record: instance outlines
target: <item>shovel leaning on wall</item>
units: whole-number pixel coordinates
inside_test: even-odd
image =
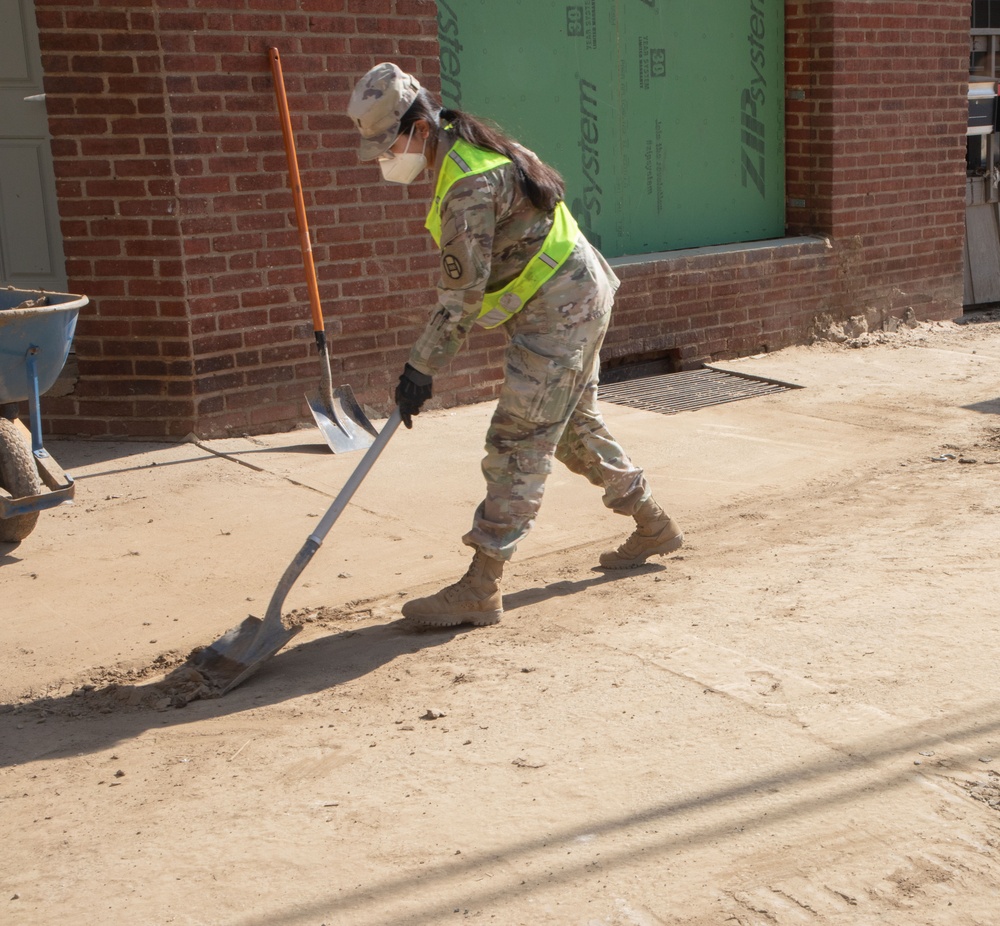
[[[294,140],[278,49],[272,46],[268,51],[279,111],[299,234],[300,244],[307,280],[314,334],[320,358],[321,386],[319,394],[306,397],[313,416],[332,452],[343,452],[370,447],[378,433],[358,403],[349,384],[333,388],[328,349],[321,306]]]

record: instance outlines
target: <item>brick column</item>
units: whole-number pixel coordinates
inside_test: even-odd
[[[964,162],[969,14],[968,3],[877,0],[823,0],[823,2],[786,2],[788,223],[791,231],[828,234],[837,250],[841,288],[834,307],[850,310],[874,301],[889,305],[923,305],[927,313],[949,317],[960,312],[964,210]]]
[[[40,1],[36,4],[69,285],[71,291],[86,294],[92,303],[81,315],[75,342],[81,376],[71,397],[47,400],[48,426],[58,434],[180,436],[194,429],[193,359],[186,294],[177,182],[173,167],[162,55],[156,31],[156,16],[148,6],[140,10],[98,4],[60,5]]]

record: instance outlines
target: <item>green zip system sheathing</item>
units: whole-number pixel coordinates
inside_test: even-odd
[[[547,0],[438,0],[442,95],[446,104],[493,120],[560,170],[567,181],[567,203],[587,236],[610,257],[779,237],[784,233],[784,154],[783,4],[775,0],[591,0],[569,4]]]

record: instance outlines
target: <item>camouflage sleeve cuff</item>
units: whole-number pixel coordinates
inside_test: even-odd
[[[440,303],[411,350],[408,362],[417,369],[430,375],[434,375],[448,365],[463,345],[478,315],[482,300],[482,293],[474,294],[468,306],[465,293],[439,289]]]

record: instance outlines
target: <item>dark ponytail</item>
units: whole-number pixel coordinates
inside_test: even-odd
[[[422,88],[414,102],[401,119],[400,134],[407,133],[418,119],[425,119],[431,126],[448,125],[452,133],[472,145],[499,153],[512,161],[525,194],[536,208],[550,213],[565,196],[565,184],[559,172],[543,162],[532,152],[521,146],[494,124],[460,111],[435,107],[426,91]]]

